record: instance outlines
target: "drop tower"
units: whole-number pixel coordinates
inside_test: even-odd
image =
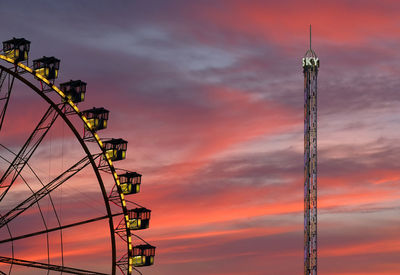
[[[310,44],[308,49],[302,60],[302,64],[304,77],[304,275],[317,275],[317,81],[319,65],[319,60],[311,45],[311,25],[310,27]]]

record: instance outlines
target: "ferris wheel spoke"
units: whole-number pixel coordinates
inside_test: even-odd
[[[43,188],[45,185],[33,168],[31,166],[28,162],[27,164],[26,164],[28,168],[39,182]],[[54,204],[51,194],[48,194],[50,201],[51,204],[59,226],[61,226],[59,217]],[[1,147],[5,149],[16,157],[17,154],[13,152],[13,151],[2,144],[0,144],[0,148]],[[27,186],[31,191],[33,194],[34,192],[25,179],[20,175],[21,178]],[[1,156],[0,157],[2,159],[9,164],[11,164],[12,163],[5,158]]]
[[[107,215],[99,217],[98,217],[78,222],[66,225],[56,227],[47,229],[45,230],[35,232],[15,237],[2,240],[0,240],[0,244],[5,243],[12,242],[18,240],[24,239],[40,235],[48,233],[65,229],[78,226],[84,225],[90,223],[96,222],[102,220],[107,219],[110,217]],[[112,215],[112,217],[123,215],[123,213],[117,213]]]
[[[51,194],[48,194],[50,202],[52,206],[58,225],[61,226],[60,220],[53,201]],[[31,172],[35,175],[36,178],[40,183],[44,188],[44,184],[32,167],[27,162],[27,166]],[[62,230],[60,230],[61,248],[61,254],[62,264],[64,264],[64,260],[63,241],[63,237]],[[40,206],[39,202],[36,202],[37,206],[39,210],[43,223],[46,229],[47,229],[47,224]],[[25,183],[32,193],[34,193],[33,189],[30,186],[27,180],[21,175],[20,176],[21,180]],[[1,144],[0,145],[0,146],[7,150],[7,151],[15,156],[17,155],[12,150]],[[7,229],[11,239],[13,237],[9,228],[8,223],[7,225]],[[46,237],[47,239],[47,248],[49,248],[49,238],[48,233]],[[0,156],[0,158],[4,160],[8,163],[10,164],[10,162],[6,159],[4,157]],[[13,250],[14,250],[13,243],[12,241],[12,257],[14,257]],[[50,261],[50,256],[48,252],[48,258]],[[12,269],[12,265],[10,265],[10,270]]]
[[[89,158],[87,155],[75,164],[37,191],[33,193],[29,197],[12,209],[0,217],[0,228],[1,228],[10,222],[15,218],[21,214],[26,210],[46,196],[48,195],[58,187],[71,178],[91,163]],[[102,154],[98,154],[93,156],[94,161]]]
[[[5,116],[11,93],[14,82],[15,77],[13,76],[9,76],[8,83],[7,91],[4,96],[1,94],[1,90],[5,81],[7,74],[4,70],[1,70],[0,75],[0,106],[1,110],[0,117],[0,131],[1,131]]]
[[[34,130],[17,155],[11,163],[6,171],[2,176],[0,180],[0,189],[4,189],[0,195],[0,201],[2,200],[9,190],[35,151],[38,147],[45,136],[53,125],[59,114],[50,106]],[[10,174],[12,174],[11,180],[7,180]]]
[[[40,269],[63,272],[66,273],[70,274],[87,275],[107,275],[106,273],[102,273],[98,272],[75,268],[44,263],[25,260],[6,257],[0,256],[0,262],[8,264],[12,264],[17,265],[29,267]]]

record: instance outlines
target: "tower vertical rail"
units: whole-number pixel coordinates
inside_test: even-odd
[[[317,275],[317,81],[319,65],[319,60],[316,54],[311,48],[311,26],[310,29],[310,48],[306,53],[303,59],[304,89],[304,275]]]

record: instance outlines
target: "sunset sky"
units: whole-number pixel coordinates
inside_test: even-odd
[[[78,78],[88,83],[87,99],[78,106],[82,109],[102,106],[110,110],[109,128],[99,134],[106,137],[122,137],[128,141],[127,159],[115,166],[143,173],[142,191],[129,199],[152,209],[150,228],[137,234],[156,247],[156,265],[139,269],[146,275],[292,275],[303,273],[303,78],[301,60],[309,46],[309,24],[313,29],[312,45],[320,60],[318,87],[318,273],[325,275],[396,275],[400,274],[400,86],[400,2],[395,0],[277,1],[216,0],[90,1],[25,1],[3,3],[0,19],[2,41],[15,37],[23,37],[31,41],[31,60],[46,55],[61,59],[59,83]],[[29,127],[25,114],[15,111],[14,120],[6,132],[0,132],[1,142],[18,148],[24,139],[19,134]],[[95,251],[106,251],[105,247],[94,242],[69,249],[78,262],[86,252],[91,267],[96,259]],[[33,114],[41,99],[32,92],[31,99],[15,98],[15,107]],[[67,198],[62,198],[66,220],[79,207]],[[50,166],[46,154],[37,156],[36,169]],[[82,176],[80,183],[84,190],[92,189],[88,179]],[[97,228],[96,235],[107,239],[106,227]],[[65,159],[80,151],[80,147],[70,147]],[[54,144],[61,141],[56,131],[52,136]],[[73,144],[66,136],[64,143]],[[64,187],[63,192],[75,192]]]

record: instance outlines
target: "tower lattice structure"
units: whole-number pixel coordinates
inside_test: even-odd
[[[307,51],[303,59],[304,87],[304,275],[317,275],[317,80],[319,65],[319,59],[311,47],[311,25],[310,28],[310,47]]]

